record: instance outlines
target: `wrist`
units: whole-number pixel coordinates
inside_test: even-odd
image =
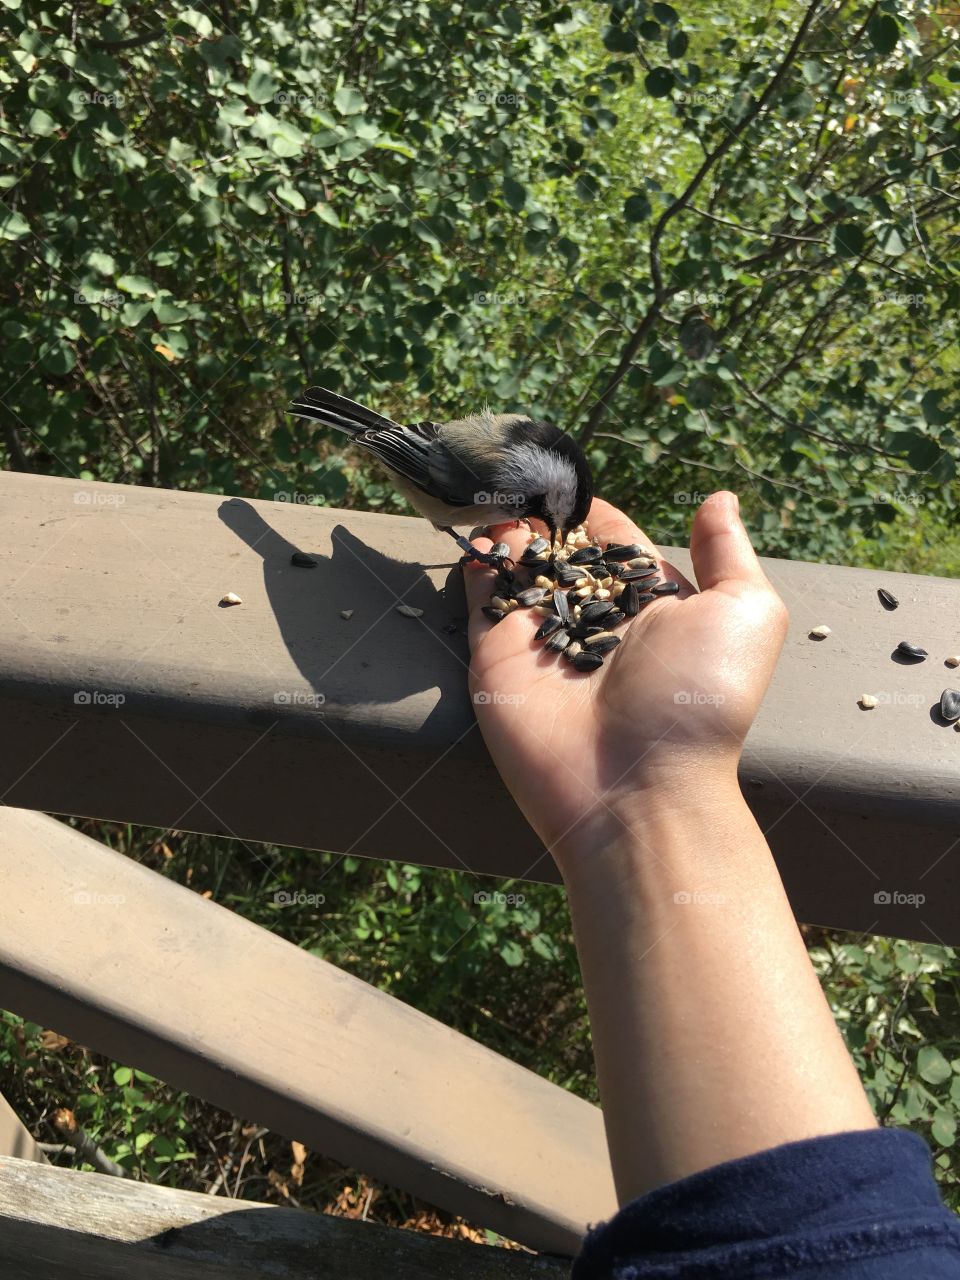
[[[700,759],[695,762],[673,762],[668,766],[647,769],[635,786],[616,788],[571,830],[550,844],[550,850],[566,882],[584,870],[591,875],[605,867],[628,866],[638,859],[656,875],[656,866],[708,859],[721,831],[742,830],[744,821],[756,826],[739,786],[736,761],[722,760],[707,762]]]

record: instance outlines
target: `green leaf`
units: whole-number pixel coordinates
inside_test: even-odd
[[[366,103],[363,94],[356,88],[344,86],[336,90],[334,97],[334,104],[341,114],[348,116],[360,113],[365,109]]]
[[[647,75],[644,82],[647,93],[655,99],[669,95],[675,83],[674,73],[667,67],[655,67]]]
[[[877,233],[877,238],[880,249],[885,254],[898,256],[906,252],[908,246],[904,242],[898,229],[892,225],[884,225]]]
[[[150,280],[138,275],[122,275],[116,279],[116,286],[125,292],[140,296],[154,297],[157,292],[156,286]]]
[[[949,1147],[954,1144],[956,1137],[956,1117],[954,1113],[944,1108],[936,1110],[933,1119],[931,1131],[934,1142],[941,1146]]]
[[[42,137],[48,137],[57,130],[57,122],[45,111],[38,108],[32,112],[27,122],[27,128],[30,133]]]
[[[505,176],[503,183],[503,194],[506,204],[516,212],[520,212],[527,204],[527,192],[524,186],[511,176]]]
[[[929,1084],[940,1084],[950,1078],[953,1073],[949,1063],[938,1048],[934,1046],[925,1046],[919,1050],[917,1061],[917,1071],[919,1076]]]
[[[253,102],[261,105],[273,100],[279,89],[277,82],[266,72],[258,70],[252,73],[247,82],[246,88],[248,95]]]
[[[924,417],[927,423],[934,426],[941,426],[951,422],[956,415],[954,411],[942,408],[940,402],[947,393],[946,389],[931,389],[925,393],[920,402]]]
[[[130,1084],[132,1077],[132,1070],[128,1067],[122,1066],[115,1069],[113,1074],[114,1083],[120,1086],[126,1086]]]
[[[629,196],[624,203],[623,210],[623,216],[628,223],[635,223],[643,221],[650,217],[652,212],[652,207],[645,193],[638,192]]]
[[[866,240],[864,231],[857,223],[848,222],[836,224],[833,233],[833,251],[842,257],[852,257],[859,256],[864,249]]]
[[[888,55],[893,51],[899,41],[900,29],[895,18],[888,14],[880,13],[873,16],[867,26],[868,37],[877,52],[882,55]]]
[[[629,53],[635,51],[638,45],[636,33],[628,27],[611,24],[604,29],[602,36],[603,44],[608,51],[615,53]]]
[[[18,213],[0,208],[0,239],[11,240],[17,240],[30,233],[29,223]]]
[[[499,949],[499,953],[506,964],[511,967],[517,967],[523,963],[524,955],[522,947],[513,939],[502,944]]]
[[[299,211],[305,210],[307,206],[306,201],[298,189],[289,182],[283,182],[276,189],[276,197],[281,200],[292,208]]]

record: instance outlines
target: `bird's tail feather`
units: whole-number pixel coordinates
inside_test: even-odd
[[[309,387],[291,403],[289,410],[294,415],[316,421],[327,427],[341,431],[351,436],[370,429],[382,430],[398,426],[392,420],[360,404],[321,387]]]

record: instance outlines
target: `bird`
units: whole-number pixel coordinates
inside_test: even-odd
[[[435,527],[454,538],[466,558],[496,566],[501,558],[479,550],[455,528],[538,518],[550,530],[551,546],[585,521],[593,496],[593,480],[589,462],[576,440],[552,424],[521,413],[495,414],[485,408],[460,420],[402,424],[326,388],[311,386],[290,403],[289,413],[341,432],[384,464],[397,491]],[[504,513],[501,520],[491,520],[492,510]]]

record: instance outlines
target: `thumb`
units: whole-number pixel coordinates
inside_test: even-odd
[[[739,500],[733,492],[721,491],[709,496],[698,509],[691,532],[690,549],[694,572],[701,592],[726,582],[745,584],[771,589],[761,568],[747,532],[739,516]]]

